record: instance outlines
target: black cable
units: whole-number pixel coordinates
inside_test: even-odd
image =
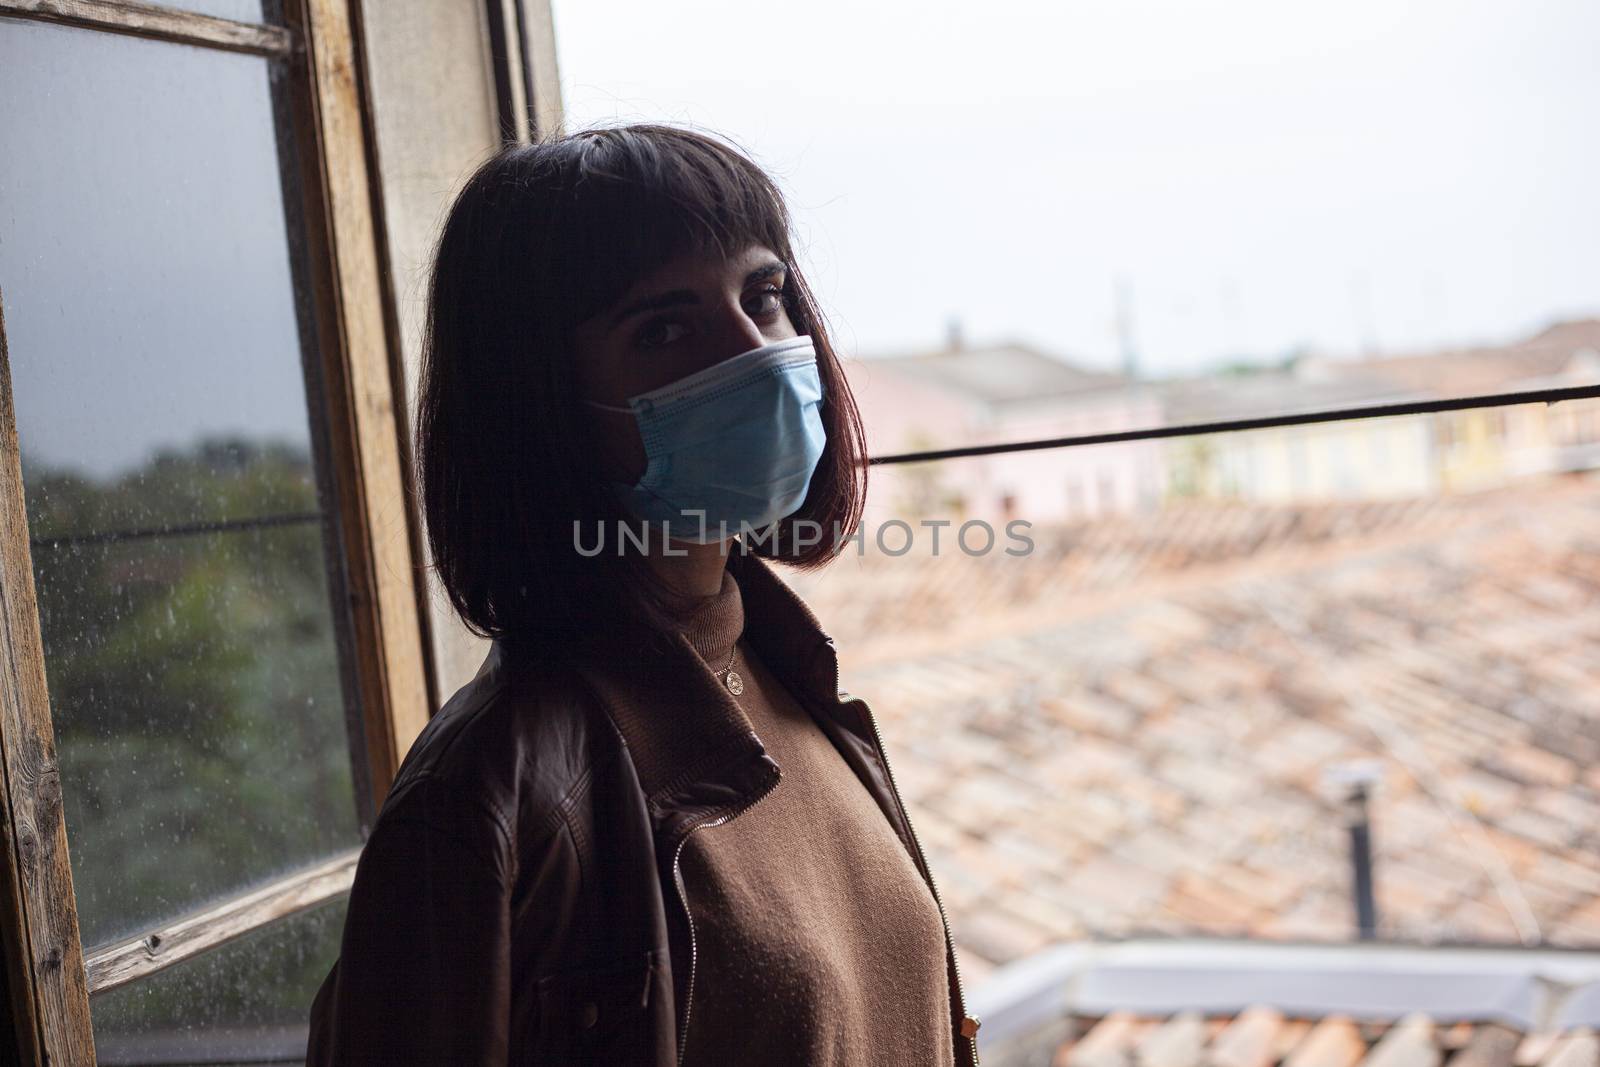
[[[931,461],[972,456],[1039,450],[1097,444],[1198,435],[1371,418],[1401,416],[1539,402],[1553,404],[1560,401],[1600,397],[1600,385],[1565,388],[1449,399],[1405,402],[1326,411],[1144,429],[883,455],[869,458],[868,465]]]
[[[305,512],[255,518],[192,523],[160,527],[137,528],[49,538],[30,539],[32,549],[55,549],[73,545],[100,544],[161,537],[188,536],[221,532],[228,532],[320,522],[324,517],[322,512]]]

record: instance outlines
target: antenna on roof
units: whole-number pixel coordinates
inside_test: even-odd
[[[1135,337],[1135,316],[1132,284],[1126,277],[1119,277],[1116,283],[1116,328],[1123,371],[1124,376],[1131,380],[1138,378],[1138,356]]]
[[[1362,357],[1369,359],[1376,358],[1379,353],[1379,344],[1373,311],[1370,277],[1363,268],[1351,272],[1350,281],[1351,306]]]
[[[1340,791],[1349,836],[1351,867],[1351,889],[1356,921],[1356,932],[1359,940],[1371,940],[1377,937],[1379,923],[1374,878],[1372,827],[1369,805],[1371,793],[1381,784],[1383,766],[1374,760],[1355,760],[1331,766],[1324,771],[1325,782]]]

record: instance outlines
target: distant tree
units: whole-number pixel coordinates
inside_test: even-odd
[[[70,854],[86,948],[128,935],[359,842],[339,664],[323,543],[329,533],[319,521],[201,533],[161,532],[188,525],[318,512],[314,470],[303,448],[227,437],[164,452],[108,481],[24,462],[24,479],[51,707],[61,765]],[[142,1010],[182,1014],[182,982],[175,979],[142,992]],[[248,1003],[251,992],[213,983],[207,995]],[[175,1000],[164,1008],[156,990],[171,986]],[[327,968],[325,951],[305,966]]]

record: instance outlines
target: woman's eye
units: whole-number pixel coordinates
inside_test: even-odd
[[[687,332],[683,324],[670,320],[655,320],[643,325],[637,336],[638,343],[644,347],[662,347],[678,340]]]
[[[776,313],[788,303],[787,299],[781,287],[771,286],[764,288],[757,293],[759,308],[751,313],[759,315],[771,315]]]

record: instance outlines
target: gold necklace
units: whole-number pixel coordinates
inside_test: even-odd
[[[714,672],[714,677],[720,678],[726,672],[725,683],[730,692],[736,696],[742,694],[744,687],[740,674],[732,670],[737,651],[737,640],[731,651],[728,665],[721,669]]]

